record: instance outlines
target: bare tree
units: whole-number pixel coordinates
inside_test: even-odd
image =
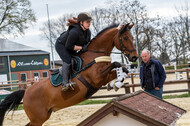
[[[14,36],[15,37],[19,35],[24,35],[24,30],[28,28],[29,26],[29,24],[36,22],[36,18],[32,9],[31,8],[31,4],[29,0],[1,0],[0,3],[0,36],[2,37],[6,37],[10,35]]]
[[[179,58],[182,53],[181,49],[182,51],[181,44],[179,38],[178,28],[178,24],[174,22],[170,22],[168,26],[169,26],[170,33],[169,33],[171,37],[172,41],[173,47],[171,51],[173,53],[174,57],[175,59],[176,57],[176,63],[179,64]]]
[[[156,37],[154,39],[154,46],[153,44],[155,56],[157,56],[157,60],[158,59],[164,64],[168,63],[170,62],[170,58],[172,58],[173,53],[171,53],[173,44],[172,45],[172,41],[168,27],[169,27],[168,24],[167,20],[166,20],[162,18],[163,19],[160,19],[158,23],[160,25],[157,25],[158,27],[155,32],[156,33]]]
[[[106,9],[102,8],[96,8],[90,12],[93,19],[92,24],[91,30],[92,32],[92,36],[94,36],[99,32],[106,26],[111,23],[110,22],[110,20],[109,22],[111,15],[110,17],[111,13]]]
[[[68,26],[66,26],[67,22],[68,19],[73,17],[74,14],[65,14],[60,17],[61,18],[55,19],[50,21],[50,31],[49,29],[48,22],[44,22],[42,29],[41,27],[40,30],[42,34],[41,33],[41,38],[49,41],[50,40],[50,36],[49,32],[51,32],[52,44],[55,44],[56,40],[59,36],[62,33],[67,30]],[[48,44],[51,45],[51,42]]]
[[[182,5],[180,9],[176,8],[178,15],[178,16],[173,18],[169,24],[170,34],[172,36],[173,44],[173,48],[172,53],[173,51],[174,56],[176,59],[176,63],[178,64],[183,63],[183,64],[187,63],[187,59],[189,54],[190,46],[190,28],[189,30],[190,24],[190,17],[189,19],[190,12],[190,8],[188,4],[187,2],[184,7]]]

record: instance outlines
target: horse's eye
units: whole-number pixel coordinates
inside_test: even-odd
[[[124,40],[127,40],[127,37],[124,37]]]

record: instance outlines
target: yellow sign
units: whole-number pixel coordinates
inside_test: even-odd
[[[10,64],[12,68],[15,68],[16,66],[16,61],[15,60],[11,60],[11,63]]]
[[[44,64],[46,67],[49,63],[48,59],[46,57],[44,60]]]

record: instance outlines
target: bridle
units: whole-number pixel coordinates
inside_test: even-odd
[[[121,52],[125,55],[128,55],[134,51],[136,51],[136,49],[135,48],[130,50],[126,48],[124,44],[123,43],[121,35],[120,34],[119,40],[120,44],[120,48]],[[127,38],[123,38],[126,40],[127,40]],[[130,53],[126,53],[126,51],[128,52]],[[126,29],[129,30],[131,29]]]

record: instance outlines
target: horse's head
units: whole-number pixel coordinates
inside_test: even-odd
[[[125,25],[119,25],[117,28],[119,31],[114,40],[114,45],[115,45],[117,49],[121,50],[121,51],[124,55],[128,57],[129,61],[135,62],[137,60],[138,56],[136,49],[133,42],[133,37],[130,31],[130,30],[133,26],[135,24],[130,25],[129,23]]]

